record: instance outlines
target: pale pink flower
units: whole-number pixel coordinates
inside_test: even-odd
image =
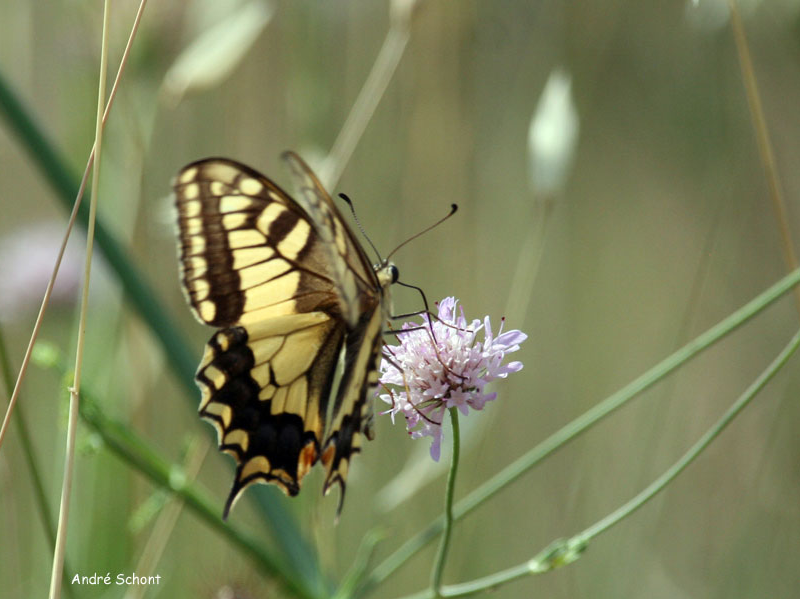
[[[392,406],[385,413],[404,415],[411,438],[432,437],[431,456],[437,462],[440,456],[443,419],[448,408],[455,407],[466,417],[471,409],[480,411],[487,402],[496,399],[496,392],[487,393],[484,389],[489,382],[520,370],[523,365],[519,360],[503,364],[506,354],[516,351],[527,336],[518,330],[502,332],[503,322],[495,338],[487,315],[482,322],[476,319],[469,323],[454,297],[448,297],[438,303],[438,320],[422,315],[422,324],[404,323],[403,330],[409,331],[397,335],[400,345],[384,347],[384,357],[381,364],[381,382],[388,392],[379,397]],[[483,341],[478,341],[478,334],[483,330]]]

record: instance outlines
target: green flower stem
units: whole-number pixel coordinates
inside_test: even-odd
[[[83,391],[81,395],[81,416],[102,438],[106,447],[128,464],[148,477],[153,483],[168,488],[183,500],[187,506],[209,525],[250,556],[261,570],[281,584],[290,596],[306,599],[317,599],[321,596],[310,587],[313,582],[295,576],[278,557],[264,548],[254,535],[231,523],[224,523],[219,515],[219,506],[208,494],[186,480],[186,475],[182,468],[167,461],[125,425],[106,416],[91,395]]]
[[[402,599],[431,599],[455,597],[463,597],[491,590],[501,585],[506,584],[520,578],[527,577],[533,573],[530,568],[530,561],[522,564],[473,581],[443,587],[438,594],[431,588],[424,590],[414,594],[403,597]]]
[[[675,352],[633,381],[537,445],[457,503],[454,510],[454,518],[458,520],[468,514],[552,453],[682,365],[765,309],[800,282],[800,268],[783,278],[738,310]],[[444,517],[439,517],[403,545],[374,569],[361,588],[362,593],[368,592],[398,569],[411,557],[441,532],[444,526]]]
[[[361,543],[350,568],[348,572],[343,578],[341,583],[333,595],[333,599],[350,599],[355,596],[355,592],[360,582],[364,577],[370,562],[378,543],[386,538],[388,530],[382,527],[378,527],[367,532],[362,539]]]
[[[434,593],[433,589],[429,589],[401,598],[405,599],[430,599],[458,597],[464,597],[493,590],[500,586],[531,575],[542,573],[551,569],[544,564],[556,563],[558,557],[563,554],[566,544],[564,540],[560,540],[541,552],[538,556],[521,564],[472,581],[447,586],[443,587],[438,595]]]
[[[800,331],[798,331],[783,350],[711,428],[671,467],[652,483],[628,502],[598,522],[572,538],[577,542],[586,543],[618,522],[640,507],[664,488],[686,468],[727,426],[753,399],[782,367],[800,346]]]
[[[443,516],[443,532],[441,542],[432,574],[431,587],[436,597],[441,596],[443,570],[445,565],[451,538],[453,522],[453,502],[455,482],[458,469],[460,454],[460,434],[458,414],[457,408],[453,407],[449,409],[452,426],[453,445],[451,465],[448,475],[445,496],[445,508]]]
[[[711,428],[674,464],[650,485],[625,504],[598,522],[571,538],[556,540],[529,561],[474,581],[443,587],[438,595],[431,589],[408,596],[403,599],[433,599],[437,597],[462,597],[490,590],[520,578],[535,574],[540,574],[570,563],[578,559],[591,540],[634,512],[667,486],[673,480],[730,424],[785,364],[800,347],[800,331],[798,331],[779,354]]]
[[[168,364],[188,392],[187,397],[194,402],[197,395],[194,379],[197,360],[184,335],[128,256],[126,251],[98,218],[96,222],[95,239],[109,264],[118,277],[127,301],[134,307],[160,345]],[[71,210],[79,187],[76,176],[66,167],[66,162],[53,146],[0,72],[0,114],[4,117],[9,129],[18,139],[66,209]],[[300,532],[295,519],[282,502],[267,497],[267,493],[262,490],[250,493],[265,520],[275,533],[274,537],[300,576],[307,580],[314,580],[320,591],[328,585],[320,571],[317,556]],[[79,211],[79,222],[86,223],[89,207],[83,202]]]

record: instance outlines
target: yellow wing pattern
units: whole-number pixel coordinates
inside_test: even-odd
[[[221,328],[208,343],[196,377],[202,394],[199,413],[217,428],[220,449],[233,456],[237,464],[236,476],[224,510],[225,517],[246,486],[256,482],[274,483],[289,495],[298,494],[302,478],[320,458],[326,467],[325,492],[336,482],[340,485],[343,499],[350,457],[360,450],[363,435],[370,435],[371,410],[369,389],[377,385],[377,367],[382,329],[388,307],[387,286],[396,279],[396,269],[388,264],[373,268],[325,190],[299,156],[289,153],[284,156],[297,180],[299,191],[296,201],[263,175],[244,165],[217,157],[190,164],[179,173],[174,183],[178,222],[179,252],[183,288],[194,314],[203,322]],[[338,356],[344,348],[345,368],[338,386],[330,423],[325,427]]]

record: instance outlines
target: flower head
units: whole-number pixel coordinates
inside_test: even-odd
[[[486,402],[496,399],[496,392],[485,393],[485,385],[497,378],[502,378],[523,368],[519,360],[503,364],[506,354],[516,351],[527,336],[518,330],[502,332],[503,324],[495,337],[488,316],[482,322],[476,319],[468,323],[461,308],[452,296],[439,301],[437,321],[426,314],[422,315],[423,325],[404,323],[405,332],[398,334],[399,346],[385,346],[381,367],[381,382],[390,392],[379,397],[392,406],[386,413],[404,415],[411,438],[432,437],[431,457],[438,462],[442,437],[442,424],[446,409],[455,407],[466,416],[470,409],[482,410]],[[482,329],[483,341],[477,339]]]
[[[11,322],[26,315],[30,310],[38,308],[48,283],[64,232],[64,225],[58,222],[41,221],[33,223],[0,236],[0,311],[0,322]],[[51,302],[71,305],[77,296],[83,272],[83,242],[74,234],[66,249],[58,276],[53,288]]]

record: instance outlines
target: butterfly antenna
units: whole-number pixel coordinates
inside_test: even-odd
[[[344,193],[340,193],[339,197],[346,202],[360,231],[362,235],[366,240],[372,248],[378,258],[379,263],[383,264],[384,261],[381,259],[380,254],[376,247],[371,240],[367,235],[358,218],[352,202],[348,196]]]
[[[402,247],[441,224],[455,214],[459,207],[455,204],[452,203],[450,212],[445,216],[433,224],[409,238],[396,247],[387,257],[386,262]]]

